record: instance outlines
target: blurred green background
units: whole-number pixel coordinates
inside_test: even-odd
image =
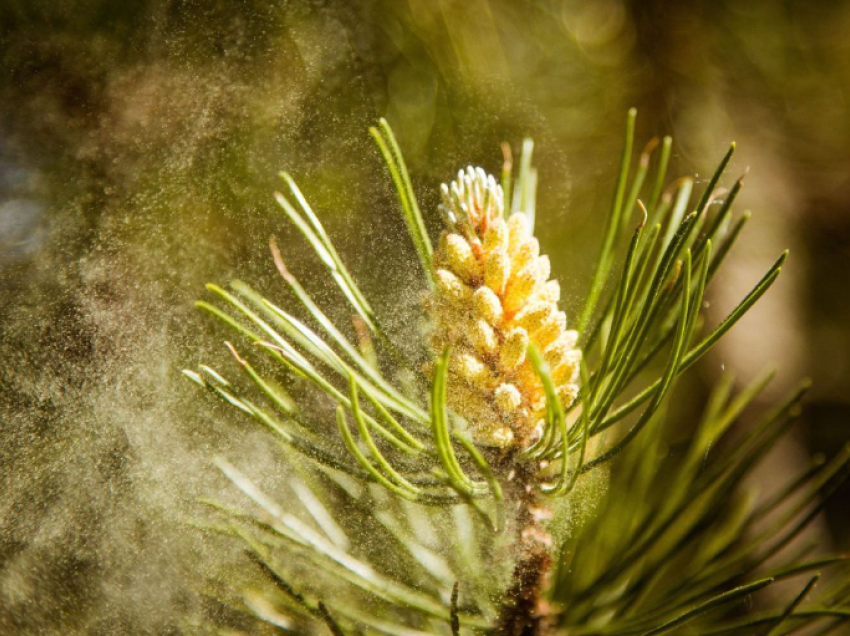
[[[397,333],[404,334],[416,305],[417,267],[395,201],[366,128],[386,115],[399,137],[431,229],[437,230],[437,187],[469,162],[497,172],[501,164],[500,142],[534,137],[539,180],[537,233],[563,287],[568,315],[574,314],[585,293],[615,176],[626,110],[638,107],[638,140],[674,135],[673,175],[697,174],[703,184],[732,139],[739,145],[725,183],[749,171],[737,208],[752,210],[755,218],[711,294],[709,314],[719,321],[786,246],[793,254],[777,286],[676,393],[674,411],[685,437],[711,383],[726,368],[744,382],[771,364],[780,370],[769,399],[806,374],[816,381],[802,424],[753,481],[754,492],[770,493],[820,452],[831,456],[850,436],[850,248],[850,2],[570,0],[185,1],[167,0],[57,2],[4,0],[0,11],[0,633],[174,633],[197,606],[192,587],[210,562],[224,563],[227,554],[181,529],[195,497],[222,487],[208,463],[215,453],[247,458],[274,473],[278,461],[264,438],[215,426],[216,412],[180,378],[179,369],[220,355],[221,334],[191,307],[206,281],[240,277],[273,294],[280,289],[265,244],[276,233],[289,266],[331,307],[337,302],[318,277],[321,269],[272,203],[280,168],[295,176],[361,283]],[[823,545],[849,548],[850,492],[836,495],[812,536]]]

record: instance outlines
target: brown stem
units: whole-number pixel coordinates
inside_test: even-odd
[[[548,517],[548,509],[540,502],[537,491],[533,486],[533,466],[519,465],[516,473],[510,484],[512,499],[518,503],[516,517],[516,543],[518,555],[510,586],[505,594],[506,599],[498,620],[496,632],[499,636],[540,636],[550,632],[550,617],[543,595],[547,587],[552,560],[550,552],[551,538],[540,523]]]

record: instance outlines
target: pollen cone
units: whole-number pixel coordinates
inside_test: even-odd
[[[576,396],[580,354],[576,348],[577,332],[566,329],[566,316],[558,307],[561,287],[551,279],[549,257],[540,255],[538,241],[530,233],[526,214],[515,213],[505,220],[502,187],[480,168],[467,168],[450,185],[442,185],[442,210],[447,223],[434,256],[436,288],[427,304],[435,325],[430,344],[437,355],[450,346],[452,352],[448,390],[449,406],[467,421],[477,444],[506,448],[527,446],[539,436],[545,415],[545,398],[542,383],[525,355],[530,342],[543,354],[563,404],[568,406]]]

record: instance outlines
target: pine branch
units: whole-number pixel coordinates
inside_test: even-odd
[[[532,164],[533,143],[525,139],[515,177],[510,148],[504,145],[500,180],[471,166],[441,188],[443,231],[433,246],[398,142],[385,120],[371,130],[394,186],[420,264],[425,307],[434,329],[421,350],[431,349],[427,396],[419,395],[401,380],[413,367],[385,329],[382,311],[369,303],[301,189],[283,172],[287,193],[274,195],[281,209],[310,245],[356,319],[354,336],[333,322],[284,262],[274,238],[269,241],[273,260],[295,302],[272,300],[242,282],[206,286],[214,300],[196,303],[225,327],[239,382],[206,365],[183,373],[235,412],[268,430],[281,443],[295,497],[271,498],[231,462],[217,460],[224,474],[256,508],[243,511],[208,502],[220,521],[211,528],[242,542],[265,578],[258,592],[248,576],[238,609],[279,630],[300,621],[333,634],[459,634],[468,629],[508,636],[548,634],[607,635],[734,632],[758,626],[772,636],[818,621],[846,619],[850,586],[839,583],[814,591],[814,578],[776,610],[743,621],[734,611],[741,601],[778,580],[845,565],[842,558],[770,563],[819,513],[823,499],[847,477],[850,449],[792,481],[781,495],[755,509],[741,496],[741,483],[798,415],[804,385],[722,455],[713,449],[727,443],[737,419],[770,379],[766,375],[732,398],[730,380],[721,380],[681,460],[664,456],[662,430],[676,381],[723,337],[773,285],[788,255],[783,253],[727,318],[698,340],[704,296],[750,216],[732,217],[741,178],[715,206],[734,143],[694,205],[690,177],[665,187],[672,141],[665,137],[653,169],[657,140],[649,141],[632,170],[635,112],[629,111],[623,155],[599,255],[576,332],[559,309],[560,289],[532,231],[547,222],[536,217],[537,174]],[[328,408],[302,405],[305,390],[321,397]],[[574,510],[586,500],[596,511],[581,518]],[[767,518],[769,523],[749,540],[748,533]],[[628,229],[636,207],[641,221]]]

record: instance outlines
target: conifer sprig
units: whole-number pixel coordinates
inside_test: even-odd
[[[272,238],[272,258],[296,304],[270,300],[244,283],[207,287],[216,301],[196,303],[240,339],[226,344],[244,381],[233,382],[208,365],[183,373],[231,407],[272,432],[292,470],[293,493],[271,498],[234,465],[220,459],[221,472],[254,504],[250,512],[208,502],[222,522],[209,527],[242,541],[264,585],[249,573],[209,594],[224,608],[257,619],[254,629],[325,629],[334,634],[457,634],[466,632],[599,634],[732,633],[757,628],[773,636],[819,621],[834,625],[847,618],[850,587],[837,579],[816,589],[814,571],[843,565],[843,557],[783,559],[784,550],[816,515],[823,498],[847,476],[850,451],[792,481],[781,496],[756,509],[741,496],[742,481],[797,416],[804,386],[733,446],[728,441],[735,422],[768,381],[761,378],[733,399],[730,380],[720,382],[682,459],[662,458],[666,404],[678,378],[738,322],[775,281],[788,254],[782,255],[737,307],[717,326],[704,328],[703,297],[750,215],[733,218],[732,205],[742,185],[740,178],[727,193],[718,188],[734,151],[734,143],[695,204],[692,178],[666,183],[672,140],[648,143],[631,171],[635,113],[630,110],[621,166],[599,255],[576,332],[566,330],[555,283],[533,237],[537,176],[531,162],[533,143],[525,140],[515,179],[508,147],[499,181],[471,167],[443,190],[445,232],[434,250],[397,140],[385,119],[370,131],[386,164],[425,279],[423,286],[436,325],[427,396],[398,380],[409,366],[292,177],[282,173],[287,192],[274,195],[283,212],[307,240],[363,327],[356,342],[329,318],[289,269]],[[739,603],[775,581],[809,574],[797,593],[778,609],[741,617]],[[317,390],[328,402],[328,411],[307,412],[284,386]],[[599,499],[599,510],[585,518],[573,511],[580,498]],[[609,486],[602,489],[604,467],[617,456]],[[545,522],[550,514],[568,530],[557,532]]]

